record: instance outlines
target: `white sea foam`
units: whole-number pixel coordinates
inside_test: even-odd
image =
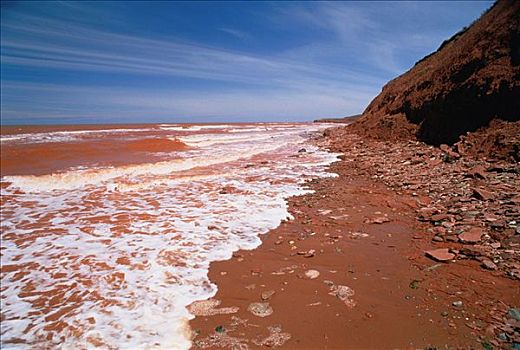
[[[149,132],[154,129],[148,128],[136,128],[134,129],[123,128],[119,129],[105,129],[83,130],[60,131],[56,131],[40,133],[27,133],[7,135],[1,135],[0,138],[1,143],[17,141],[20,142],[33,143],[56,142],[68,142],[77,140],[86,137],[84,136],[94,137],[106,134],[119,134],[130,133]]]
[[[237,249],[253,249],[260,244],[260,235],[277,226],[281,220],[289,216],[285,198],[309,192],[302,185],[305,179],[333,175],[326,172],[327,165],[337,159],[337,155],[325,152],[308,143],[300,132],[321,128],[313,126],[287,128],[286,137],[274,142],[272,138],[257,139],[195,150],[192,156],[181,160],[106,169],[91,169],[44,176],[22,176],[3,178],[13,184],[0,190],[5,203],[1,211],[2,253],[1,260],[3,268],[16,265],[17,269],[6,269],[2,276],[2,348],[17,349],[32,347],[71,349],[92,348],[101,343],[123,349],[187,349],[191,346],[186,326],[191,316],[186,308],[191,302],[214,296],[217,287],[208,280],[207,274],[210,262],[229,258]],[[60,332],[45,329],[56,323],[49,316],[56,312],[64,312],[56,321],[69,325]],[[18,345],[7,342],[12,338],[24,339],[28,344]],[[297,153],[303,145],[308,152]]]
[[[218,124],[214,125],[176,125],[172,126],[168,125],[160,125],[160,129],[164,130],[175,131],[199,131],[204,130],[221,129],[225,129],[229,127],[230,127],[230,125],[224,124]]]

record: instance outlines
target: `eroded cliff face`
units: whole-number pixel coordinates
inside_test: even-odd
[[[464,29],[442,44],[438,50],[419,61],[407,72],[388,83],[364,111],[363,116],[352,127],[357,131],[366,135],[382,139],[402,138],[416,138],[431,144],[452,144],[458,141],[460,136],[486,126],[494,119],[509,121],[514,123],[499,124],[515,128],[520,131],[520,54],[520,1],[510,0],[500,0],[470,26]]]

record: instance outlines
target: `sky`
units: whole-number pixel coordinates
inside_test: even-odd
[[[410,69],[416,61],[438,48],[443,41],[480,16],[493,3],[488,1],[376,2],[150,2],[1,1],[1,124],[55,124],[102,123],[304,121],[328,117],[341,117],[361,113],[386,82]]]

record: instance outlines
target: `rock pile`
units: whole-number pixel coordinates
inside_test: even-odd
[[[462,155],[458,152],[457,145],[450,147],[446,145],[436,148],[417,141],[380,141],[363,138],[344,129],[338,129],[328,132],[328,136],[333,140],[333,150],[346,153],[343,161],[356,168],[359,173],[380,181],[400,194],[407,195],[415,199],[409,204],[416,209],[417,219],[429,225],[425,233],[432,242],[432,250],[426,254],[436,260],[464,259],[478,260],[483,268],[492,271],[497,271],[512,279],[520,279],[520,165],[512,161],[490,158],[476,158]]]

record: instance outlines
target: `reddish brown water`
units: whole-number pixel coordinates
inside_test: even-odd
[[[326,175],[325,168],[336,157],[309,143],[310,133],[328,126],[314,124],[168,125],[150,125],[2,127],[1,143],[2,265],[1,274],[2,346],[26,348],[30,346],[76,348],[99,346],[127,348],[187,348],[191,344],[186,334],[187,320],[191,317],[186,308],[192,301],[209,297],[217,291],[206,276],[210,261],[228,259],[236,249],[252,249],[260,244],[259,235],[275,227],[288,215],[285,197],[305,192],[300,184],[307,179]]]

